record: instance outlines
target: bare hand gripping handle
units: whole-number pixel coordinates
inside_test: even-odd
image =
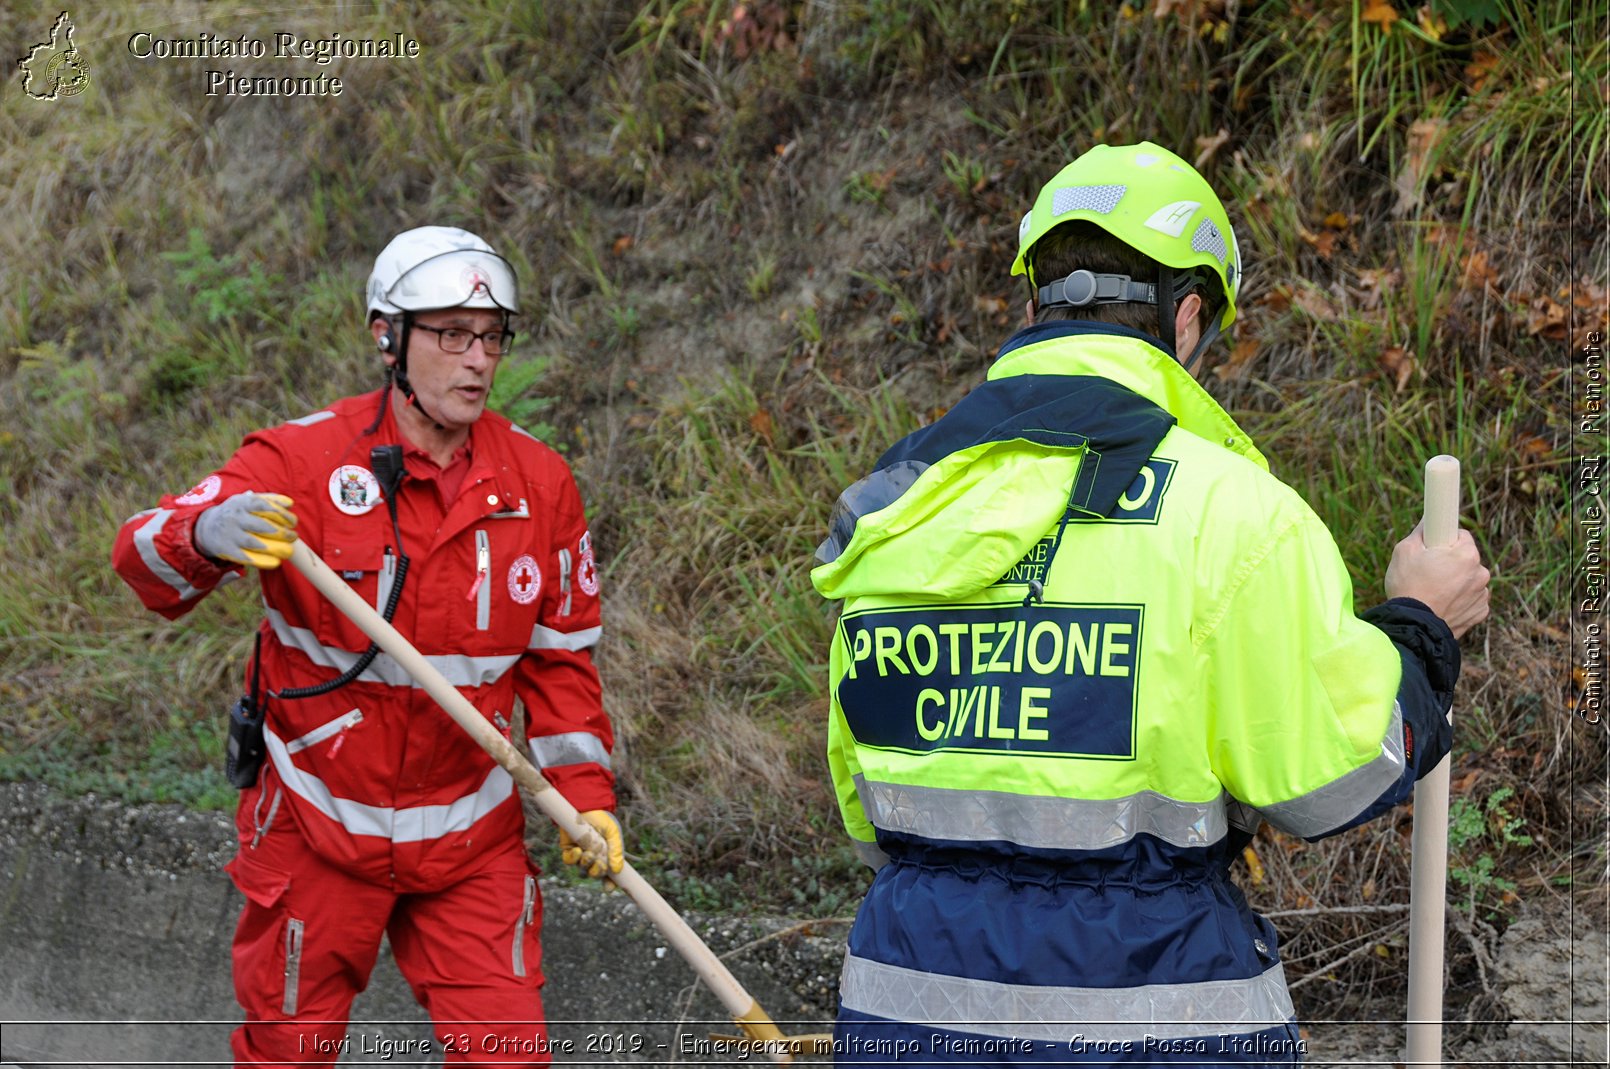
[[[413,677],[448,714],[521,786],[530,791],[541,811],[585,848],[602,856],[607,851],[601,836],[510,742],[398,632],[304,543],[297,541],[289,560],[311,583]],[[627,893],[720,1000],[749,1039],[764,1042],[765,1051],[774,1063],[792,1064],[794,1051],[813,1037],[786,1037],[686,922],[629,864],[610,878]]]
[[[1442,1066],[1443,974],[1450,766],[1451,753],[1415,785],[1411,867],[1407,1060],[1409,1065]],[[1423,543],[1430,548],[1452,545],[1458,534],[1460,464],[1456,458],[1444,454],[1431,458],[1425,465],[1425,507],[1422,529]]]

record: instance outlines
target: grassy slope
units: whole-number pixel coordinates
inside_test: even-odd
[[[1015,0],[813,3],[636,0],[504,9],[492,2],[347,15],[259,15],[233,2],[163,28],[104,12],[78,22],[93,89],[51,106],[5,94],[0,220],[0,523],[0,773],[141,797],[225,804],[218,741],[257,601],[235,590],[172,626],[143,613],[104,564],[117,521],[204,474],[250,428],[301,414],[377,380],[361,326],[360,288],[374,250],[397,228],[434,220],[488,233],[520,266],[534,331],[503,375],[502,407],[564,447],[578,472],[603,558],[610,636],[600,660],[620,736],[625,820],[649,872],[681,903],[847,914],[863,882],[841,840],[820,753],[829,611],[810,590],[806,568],[832,499],[893,438],[940,412],[979,380],[1022,300],[1007,273],[1017,219],[1037,185],[1095,139],[1154,139],[1194,157],[1225,194],[1250,264],[1243,320],[1214,389],[1333,527],[1366,604],[1376,599],[1391,541],[1414,523],[1422,458],[1446,449],[1466,461],[1466,518],[1495,567],[1495,620],[1472,637],[1460,699],[1455,875],[1469,894],[1452,947],[1463,1004],[1479,1006],[1484,982],[1473,967],[1521,896],[1545,901],[1604,860],[1582,829],[1605,804],[1603,735],[1571,717],[1567,481],[1574,422],[1562,379],[1572,337],[1604,321],[1605,3],[1571,23],[1569,3],[1501,4],[1502,19],[1432,37],[1408,15],[1387,34],[1347,4],[1165,4],[1166,16],[1097,4],[1044,17]],[[199,61],[133,62],[119,45],[136,27],[167,33],[414,35],[424,46],[416,63],[335,63],[343,97],[302,101],[205,98]],[[1315,847],[1265,835],[1251,893],[1273,910],[1406,901],[1406,817]],[[1345,1017],[1349,995],[1402,977],[1401,915],[1299,913],[1287,919],[1299,996]],[[31,41],[40,29],[0,14],[4,40]],[[315,73],[302,65],[236,62],[241,73]]]

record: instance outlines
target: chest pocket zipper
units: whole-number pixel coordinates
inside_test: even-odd
[[[490,603],[491,591],[489,581],[491,561],[489,536],[485,530],[477,530],[475,534],[476,548],[476,576],[468,596],[476,601],[476,628],[483,631],[489,628]]]
[[[519,919],[515,927],[512,950],[512,965],[514,976],[523,977],[527,975],[525,962],[524,941],[525,934],[534,919],[536,896],[536,879],[529,875],[525,879],[524,901]]]
[[[287,753],[296,753],[322,742],[334,736],[339,736],[358,724],[364,719],[360,709],[354,708],[345,714],[318,727],[286,744]]]

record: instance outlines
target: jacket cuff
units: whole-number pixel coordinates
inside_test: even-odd
[[[599,765],[589,763],[542,769],[544,777],[580,812],[595,810],[616,811],[617,803],[613,787],[613,774]]]
[[[1361,618],[1384,632],[1398,650],[1402,663],[1402,675],[1397,698],[1403,719],[1406,755],[1416,781],[1432,770],[1452,748],[1452,730],[1448,718],[1461,665],[1459,645],[1445,622],[1424,604],[1412,598],[1396,598],[1361,613]]]
[[[214,559],[203,554],[194,544],[194,526],[203,509],[199,508],[176,513],[164,533],[172,536],[171,549],[173,566],[199,590],[209,590],[216,586],[229,574],[242,575],[245,570],[244,566]]]

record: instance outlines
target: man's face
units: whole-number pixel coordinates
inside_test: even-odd
[[[413,323],[416,329],[408,330],[407,373],[414,392],[426,412],[448,429],[464,428],[474,423],[484,411],[500,357],[488,354],[482,341],[477,337],[463,353],[449,353],[442,346],[441,337],[434,331],[453,328],[479,334],[500,329],[503,323],[502,313],[489,309],[455,308],[416,313]]]

